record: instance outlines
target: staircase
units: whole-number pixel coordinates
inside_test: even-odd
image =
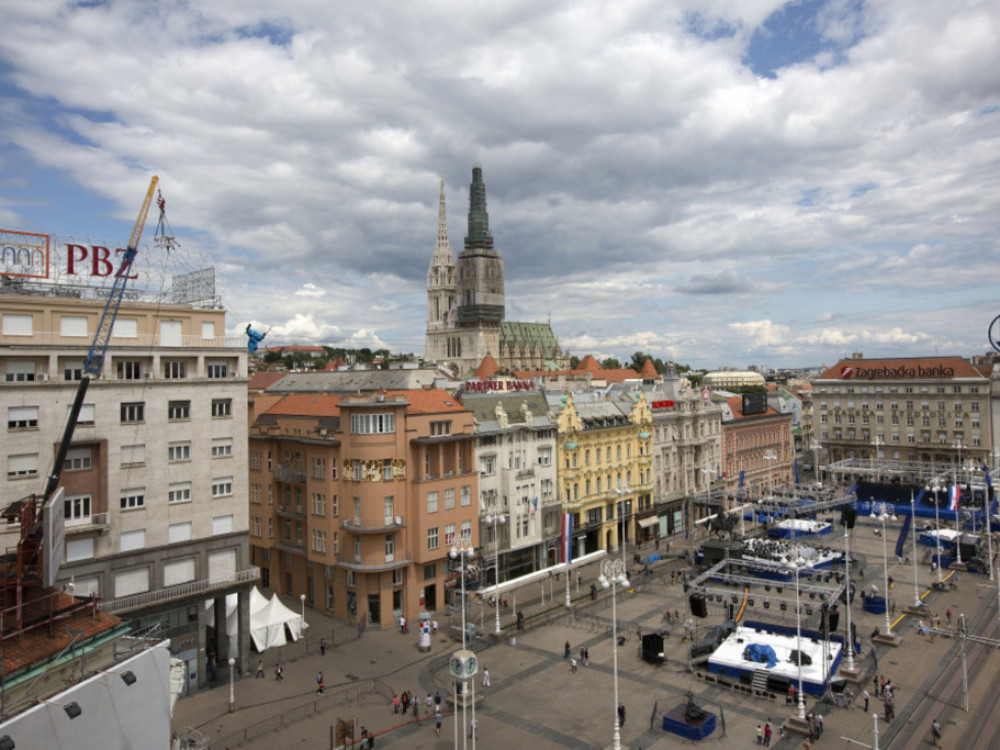
[[[751,685],[754,695],[766,694],[768,691],[767,685],[769,674],[767,671],[758,669],[754,671],[752,678]]]

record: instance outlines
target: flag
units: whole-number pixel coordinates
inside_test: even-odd
[[[898,558],[902,558],[904,545],[913,520],[912,515],[906,514],[904,518],[902,527],[898,537],[895,549],[895,554]]]
[[[739,483],[738,487],[741,489],[743,488],[745,480],[745,472],[742,468],[740,471],[739,478]]]
[[[532,508],[533,510],[537,510],[538,500],[537,496],[536,498],[532,498],[531,502]]]
[[[568,513],[564,513],[562,527],[562,554],[563,562],[568,564],[572,562],[572,516]]]
[[[957,511],[958,509],[961,491],[959,485],[954,485],[949,488],[949,501],[948,510]]]
[[[797,455],[793,458],[794,478],[794,482],[796,486],[800,483],[799,476],[799,464],[798,466]]]

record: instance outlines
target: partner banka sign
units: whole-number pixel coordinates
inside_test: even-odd
[[[49,235],[0,229],[0,275],[30,279],[47,280],[68,276],[78,279],[85,278],[102,278],[111,276],[120,264],[119,255],[127,251],[122,248],[110,249],[106,246],[68,242],[63,243],[56,241]],[[129,279],[137,279],[138,275],[131,275]]]
[[[841,368],[840,373],[841,379],[868,380],[913,379],[922,378],[951,378],[955,376],[954,368],[942,365],[926,367],[920,365],[912,366],[901,365],[894,367],[885,366],[877,367],[865,367],[845,366]]]

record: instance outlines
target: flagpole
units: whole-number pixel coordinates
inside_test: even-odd
[[[984,507],[986,518],[986,522],[985,526],[988,543],[988,550],[989,560],[988,564],[990,580],[994,580],[992,540],[992,525],[990,496],[992,487],[989,472],[988,466],[984,463],[983,467],[986,485],[984,500]]]

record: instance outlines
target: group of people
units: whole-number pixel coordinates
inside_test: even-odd
[[[763,725],[758,724],[756,730],[757,745],[770,746],[773,733],[770,716]]]
[[[413,717],[419,717],[419,698],[414,695],[407,690],[399,694],[394,694],[392,700],[393,710],[394,714],[406,716],[412,709]],[[427,708],[430,709],[432,701],[432,696],[428,693],[426,699]],[[438,693],[436,697],[436,701],[438,706],[440,705],[440,694]]]

